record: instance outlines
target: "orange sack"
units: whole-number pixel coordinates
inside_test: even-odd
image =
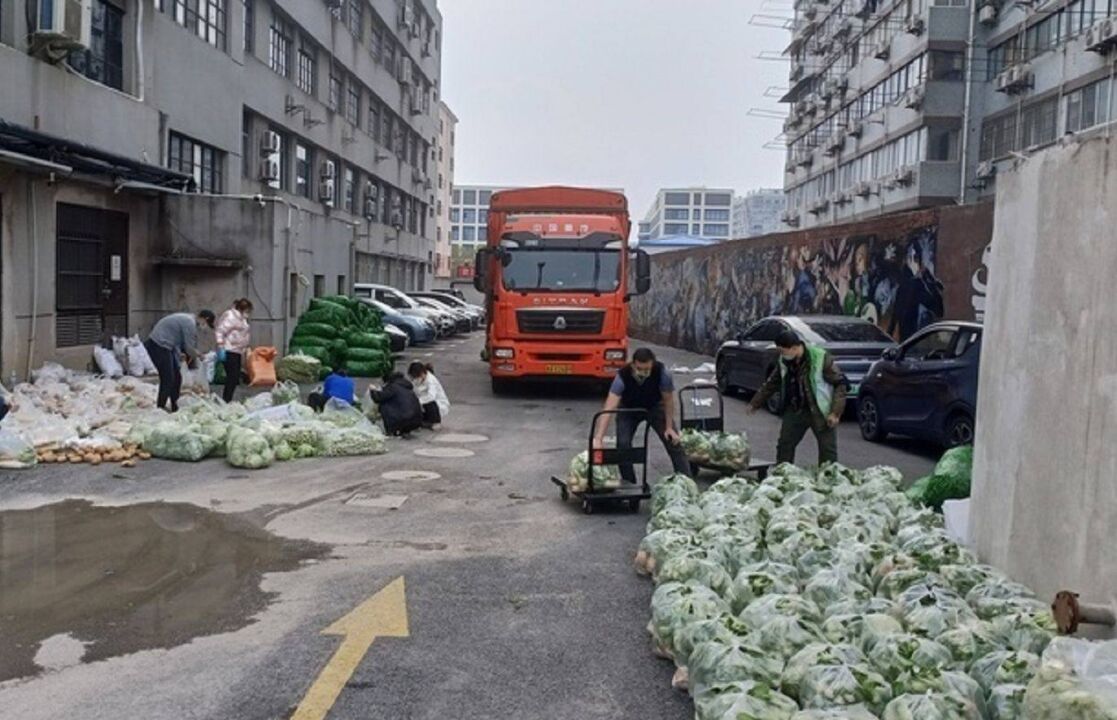
[[[277,380],[274,362],[278,354],[275,347],[258,347],[251,350],[248,356],[246,368],[250,386],[273,386]]]

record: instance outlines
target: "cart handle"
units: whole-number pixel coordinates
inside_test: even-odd
[[[644,409],[622,409],[602,410],[594,414],[588,440],[588,452],[587,485],[590,492],[594,491],[593,467],[611,464],[640,464],[642,469],[642,486],[647,490],[647,452],[651,418],[649,412]],[[638,426],[642,421],[644,429],[642,445],[624,449],[615,448],[599,449],[594,448],[594,436],[600,418],[606,416],[618,418],[623,415],[633,416]],[[615,458],[615,462],[607,461]]]
[[[680,389],[677,394],[679,407],[680,421],[680,429],[693,428],[708,430],[710,424],[714,424],[713,431],[724,431],[724,399],[721,393],[715,386],[690,384]],[[716,418],[698,418],[687,421],[685,410],[686,405],[685,394],[697,397],[703,391],[711,392],[717,399],[718,413]],[[688,422],[696,424],[688,426]]]

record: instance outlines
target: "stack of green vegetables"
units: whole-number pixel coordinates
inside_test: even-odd
[[[196,462],[209,457],[224,457],[231,466],[247,469],[258,469],[270,466],[273,462],[320,456],[332,457],[381,454],[387,452],[386,438],[381,430],[362,415],[356,408],[329,406],[320,414],[297,402],[270,410],[280,410],[265,415],[249,414],[242,403],[223,403],[218,400],[202,400],[184,407],[179,413],[151,426],[137,425],[128,440],[141,445],[155,457],[171,460]]]
[[[940,510],[945,500],[970,498],[973,457],[973,446],[963,446],[948,450],[936,465],[932,474],[916,481],[906,493],[915,502]]]
[[[583,492],[589,490],[589,476],[590,468],[588,451],[583,451],[574,457],[570,463],[567,484],[569,489],[576,492]],[[613,465],[594,465],[593,470],[593,491],[600,491],[614,490],[620,487],[621,479],[618,466]]]
[[[648,532],[636,556],[637,570],[655,578],[649,629],[657,651],[677,664],[675,684],[690,689],[698,720],[868,720],[1011,720],[1025,717],[1023,696],[1055,631],[1047,604],[994,568],[979,564],[970,552],[947,537],[940,514],[914,505],[900,489],[900,472],[882,466],[859,472],[833,464],[815,473],[784,464],[760,484],[734,477],[723,479],[702,493],[692,479],[678,474],[661,480],[654,489]],[[1044,715],[1051,720],[1081,715]]]
[[[381,377],[393,368],[389,337],[383,332],[382,318],[378,310],[359,300],[343,296],[329,296],[311,299],[308,311],[300,317],[288,346],[291,354],[297,353],[315,358],[322,363],[321,377],[335,367],[343,367],[354,377]]]
[[[748,469],[750,457],[750,451],[747,435],[743,433],[708,432],[689,428],[681,433],[681,444],[689,460],[697,465],[719,468],[735,472]]]

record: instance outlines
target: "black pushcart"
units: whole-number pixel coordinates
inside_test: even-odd
[[[678,391],[678,398],[681,430],[690,429],[707,432],[724,432],[724,401],[721,392],[713,385],[698,385],[692,384],[684,387]],[[704,469],[725,476],[732,476],[742,471],[690,460],[691,472],[692,477],[696,477]],[[764,480],[774,463],[767,460],[751,459],[747,471],[756,473],[759,480]]]
[[[650,488],[647,481],[647,456],[650,428],[647,422],[648,414],[643,410],[621,409],[595,413],[591,424],[588,445],[587,487],[584,491],[570,488],[566,480],[555,476],[551,477],[552,482],[559,486],[561,499],[565,502],[571,496],[581,500],[583,513],[591,514],[597,506],[623,507],[632,512],[639,512],[640,502],[651,497]],[[594,431],[600,418],[607,416],[619,417],[623,415],[636,416],[637,422],[643,423],[642,442],[629,448],[605,448],[597,449],[593,447]],[[622,483],[618,488],[594,487],[594,468],[606,466],[618,466],[622,464],[640,465],[640,481],[635,484]]]

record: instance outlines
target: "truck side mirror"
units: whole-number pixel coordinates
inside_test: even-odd
[[[635,256],[636,263],[635,290],[634,295],[643,295],[649,292],[651,287],[651,265],[650,256],[643,250],[637,250]]]
[[[491,258],[491,251],[488,249],[482,249],[477,251],[475,258],[473,284],[475,289],[479,292],[486,293],[488,288],[488,275],[489,265]]]
[[[900,357],[901,353],[899,347],[893,346],[895,347],[890,347],[884,350],[882,354],[882,358],[887,361],[897,361]]]

